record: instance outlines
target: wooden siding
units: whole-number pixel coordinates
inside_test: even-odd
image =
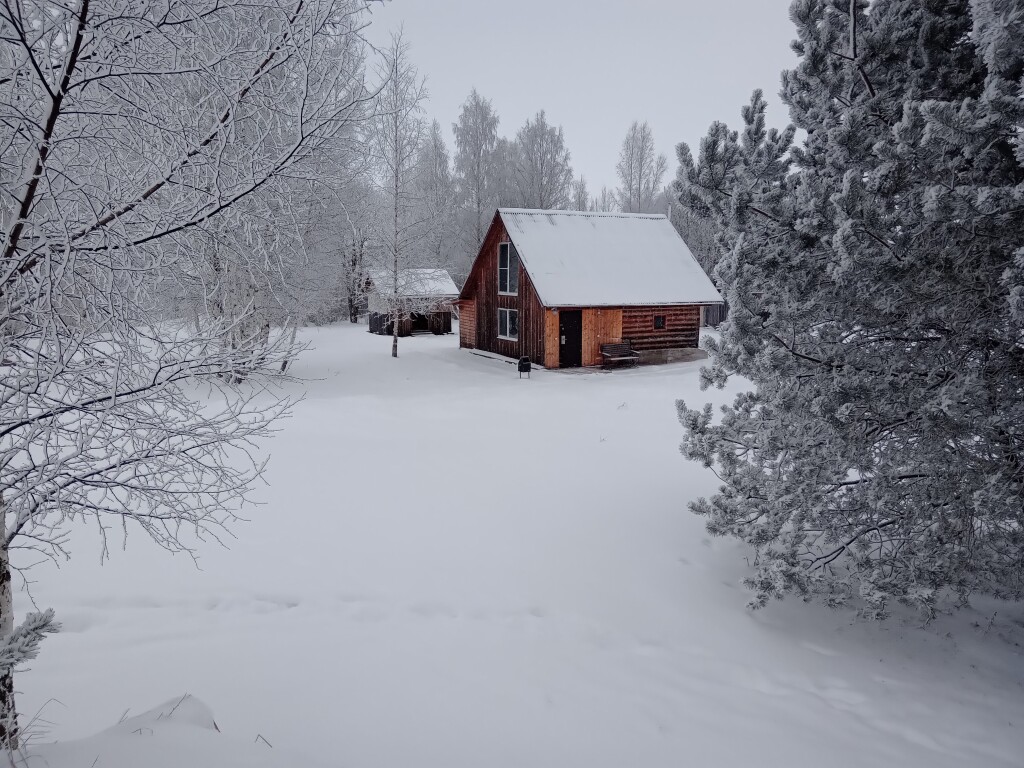
[[[476,302],[473,300],[464,300],[459,303],[460,315],[459,325],[460,327],[460,346],[464,348],[475,348],[476,336],[476,326],[475,322],[476,314]]]
[[[728,317],[728,303],[723,304],[709,305],[703,307],[702,322],[702,326],[716,327]]]
[[[673,349],[694,348],[698,347],[701,308],[697,305],[646,307],[623,307],[621,333],[623,339],[629,339],[634,349],[641,351]],[[664,329],[654,329],[654,317],[657,315],[665,316],[666,320]]]
[[[386,313],[370,312],[368,316],[368,329],[370,333],[389,336],[393,335],[393,327],[392,316]],[[406,337],[411,335],[412,331],[412,323],[410,318],[404,318],[399,322],[398,333],[398,337]]]
[[[559,354],[560,350],[559,337],[559,313],[556,311],[545,311],[545,359],[544,366],[550,369],[554,369],[559,367]]]
[[[538,365],[545,365],[545,312],[537,296],[531,280],[520,262],[519,269],[518,294],[513,296],[498,294],[498,244],[508,241],[507,232],[497,215],[485,238],[462,295],[475,302],[475,348],[513,358],[528,356]],[[498,308],[514,309],[518,311],[519,340],[498,339]]]
[[[589,366],[601,365],[603,361],[600,352],[600,346],[604,344],[622,341],[623,310],[616,308],[591,308],[583,310],[583,335],[582,366]]]
[[[398,330],[398,337],[406,337],[418,332],[428,332],[438,335],[452,333],[451,311],[444,310],[423,314],[418,313],[413,317],[405,317],[400,320]],[[368,316],[368,332],[380,335],[392,335],[393,331],[392,315],[387,313],[370,312]]]
[[[433,312],[427,315],[428,329],[432,334],[439,335],[448,334],[452,332],[452,313],[450,310]]]

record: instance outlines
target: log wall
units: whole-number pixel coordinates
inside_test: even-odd
[[[694,348],[698,346],[701,311],[700,305],[683,305],[685,306],[632,307],[622,308],[622,338],[630,340],[634,349],[639,351]],[[664,329],[655,329],[654,324],[654,317],[663,315],[666,320]]]

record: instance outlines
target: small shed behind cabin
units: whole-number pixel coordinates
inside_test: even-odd
[[[425,333],[444,334],[452,332],[452,309],[459,292],[449,273],[445,269],[412,268],[399,270],[396,281],[394,272],[390,270],[376,270],[369,275],[367,281],[369,332],[384,335],[392,335],[394,322],[397,317],[399,336],[409,336],[415,333]]]

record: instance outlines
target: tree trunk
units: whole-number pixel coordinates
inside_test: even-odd
[[[349,287],[347,304],[350,323],[358,324],[361,299],[364,293],[365,279],[362,269],[362,243],[353,238],[352,256],[349,262],[349,274],[348,283]]]
[[[289,348],[293,350],[297,336],[297,324],[293,324],[290,334]],[[281,373],[284,374],[294,359],[291,354],[282,361],[281,368]]]
[[[398,358],[398,342],[399,320],[399,314],[397,311],[392,318],[392,358]]]
[[[0,502],[0,638],[7,638],[14,630],[13,598],[12,591],[12,575],[6,539],[6,518],[4,506]],[[14,692],[13,667],[0,676],[0,749],[11,751],[19,749],[19,734]]]
[[[399,209],[402,191],[400,177],[402,166],[400,154],[400,139],[402,135],[399,113],[396,109],[392,117],[394,130],[393,134],[394,144],[393,171],[393,233],[393,297],[395,310],[392,319],[393,323],[392,340],[392,358],[398,358],[398,344],[399,322],[402,315],[401,310],[401,300],[399,294],[399,273],[401,242],[399,223]],[[396,56],[396,74],[398,67],[398,60]]]
[[[393,304],[394,310],[392,316],[392,358],[398,358],[398,346],[399,324],[402,314],[403,309],[399,295],[399,263],[398,244],[399,240],[398,217],[398,208],[396,202],[394,216],[395,248],[393,262]],[[397,202],[397,182],[396,184],[396,200]]]

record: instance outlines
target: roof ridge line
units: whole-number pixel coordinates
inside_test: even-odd
[[[498,207],[498,213],[513,215],[559,215],[587,217],[630,218],[659,219],[667,219],[666,214],[650,212],[593,211],[582,211],[551,209],[535,209]]]

